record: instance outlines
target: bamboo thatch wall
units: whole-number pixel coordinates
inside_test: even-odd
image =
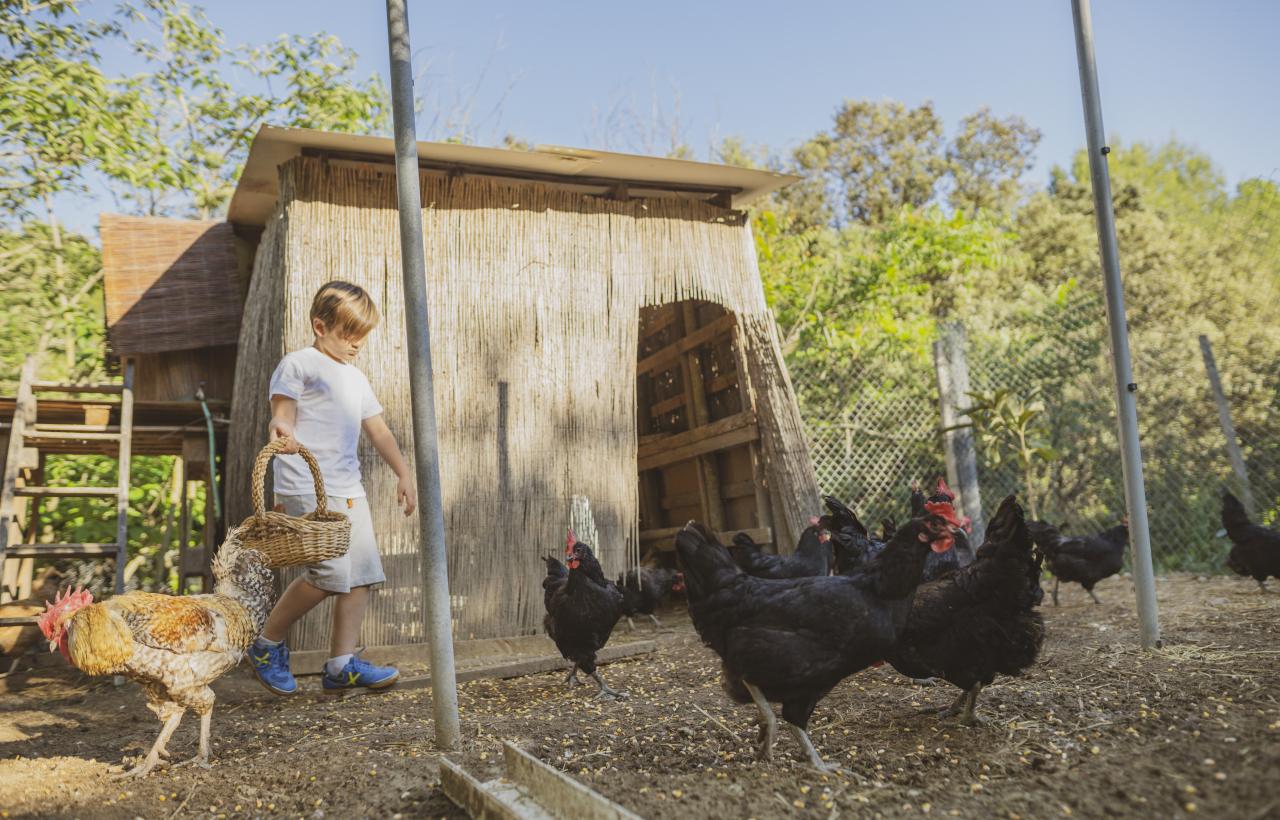
[[[540,556],[561,549],[574,495],[588,498],[599,536],[598,554],[611,575],[633,560],[638,549],[635,402],[639,309],[644,306],[695,298],[717,302],[739,315],[761,424],[767,475],[778,500],[774,523],[781,543],[792,543],[817,500],[810,462],[758,274],[753,243],[742,214],[688,199],[611,201],[542,184],[422,174],[429,302],[455,634],[460,639],[536,632],[542,617]],[[387,420],[406,452],[412,453],[398,231],[393,171],[301,157],[282,166],[279,203],[259,248],[242,328],[227,473],[229,520],[248,514],[248,466],[266,434],[268,376],[283,352],[311,343],[308,312],[312,292],[324,281],[340,277],[367,288],[385,315],[358,360],[385,407]],[[388,587],[373,600],[363,640],[372,645],[422,641],[417,518],[405,519],[394,507],[394,477],[364,445],[360,457],[388,577]],[[328,615],[317,612],[303,622],[292,642],[300,649],[327,644]]]

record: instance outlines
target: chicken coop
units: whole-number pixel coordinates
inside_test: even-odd
[[[748,530],[758,541],[790,548],[818,501],[802,425],[760,279],[745,205],[793,179],[767,171],[573,149],[509,150],[424,142],[420,147],[427,276],[454,631],[458,640],[534,633],[542,620],[542,555],[561,552],[570,521],[595,534],[597,553],[611,575],[638,561],[670,562],[672,535],[696,517],[727,534]],[[384,316],[355,363],[367,374],[407,455],[413,451],[392,139],[265,127],[257,135],[227,215],[238,236],[256,236],[252,277],[240,327],[227,463],[228,519],[248,515],[250,466],[267,435],[269,376],[282,354],[312,342],[308,313],[312,294],[335,277],[357,283],[372,293]],[[373,646],[425,642],[417,516],[406,518],[395,504],[395,478],[366,444],[359,454],[388,580],[371,604],[363,639]],[[300,623],[290,642],[299,650],[327,646],[328,614],[318,610]]]

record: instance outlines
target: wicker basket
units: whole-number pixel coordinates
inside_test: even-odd
[[[266,566],[278,568],[311,564],[344,555],[349,548],[351,523],[347,515],[327,510],[327,498],[322,476],[313,455],[300,444],[298,452],[307,464],[313,476],[317,506],[316,510],[300,518],[273,511],[266,511],[264,501],[264,483],[267,465],[284,448],[284,440],[277,440],[264,447],[257,456],[252,476],[252,498],[255,513],[241,524],[241,537],[245,547],[258,550],[264,555]]]

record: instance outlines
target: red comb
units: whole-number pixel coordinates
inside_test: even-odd
[[[937,483],[937,490],[939,494],[944,494],[954,498],[955,494],[950,489],[945,480],[945,478],[940,476]]]
[[[809,520],[811,526],[817,526],[820,521],[819,517],[815,516],[811,516]]]
[[[566,546],[570,548],[574,546],[577,541],[576,536],[572,528],[569,528],[567,532],[566,541]]]

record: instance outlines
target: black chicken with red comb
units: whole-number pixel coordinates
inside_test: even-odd
[[[564,658],[574,664],[565,681],[572,688],[580,684],[577,674],[579,669],[593,678],[599,687],[597,697],[624,697],[607,685],[596,668],[596,654],[607,642],[614,627],[622,615],[622,594],[614,584],[607,580],[599,563],[589,545],[579,542],[571,529],[566,539],[567,577],[561,575],[565,568],[553,559],[546,559],[548,574],[543,583],[545,608],[544,627]]]

